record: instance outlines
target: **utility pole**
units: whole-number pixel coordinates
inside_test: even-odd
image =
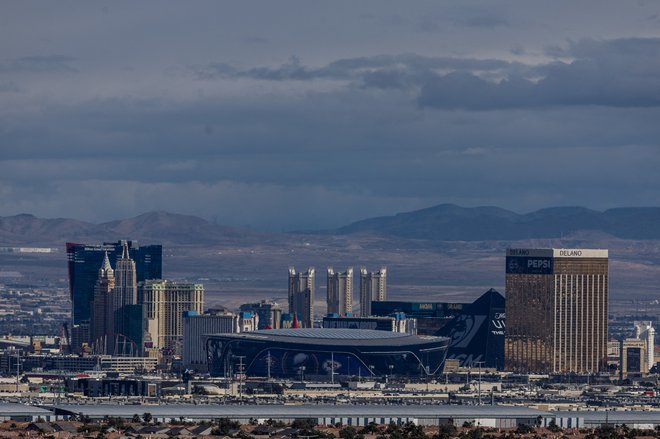
[[[334,358],[334,353],[335,352],[331,351],[331,383],[334,384],[335,367]]]
[[[244,372],[244,366],[243,361],[245,357],[246,356],[238,356],[239,362],[239,368],[238,372],[239,372],[238,380],[239,394],[239,400],[242,401],[242,380]]]
[[[476,361],[478,362],[474,362],[478,365],[479,370],[478,377],[478,405],[481,405],[482,401],[481,400],[481,372],[482,364],[484,364],[484,362],[482,361]]]
[[[16,353],[16,393],[20,392],[19,391],[19,384],[20,364],[20,353],[21,349],[16,348],[18,349],[15,349]]]

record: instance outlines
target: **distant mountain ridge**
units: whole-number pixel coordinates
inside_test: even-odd
[[[600,232],[617,238],[641,240],[652,239],[660,239],[660,207],[638,207],[610,209],[602,212],[581,207],[558,207],[541,209],[527,214],[520,214],[497,207],[482,207],[466,208],[450,204],[442,204],[437,206],[410,212],[401,213],[391,216],[370,218],[347,225],[332,232],[339,234],[352,234],[357,233],[393,236],[404,238],[458,241],[513,240],[557,238],[581,232]]]
[[[71,219],[60,218],[54,219],[43,219],[27,214],[4,217],[0,217],[0,245],[7,246],[38,244],[43,245],[60,245],[65,242],[97,243],[103,241],[114,241],[118,239],[134,239],[149,243],[167,243],[190,244],[213,243],[250,239],[260,235],[253,232],[225,226],[212,224],[202,218],[160,211],[155,211],[142,214],[136,217],[97,224]]]
[[[520,214],[497,207],[482,207],[466,208],[450,204],[444,204],[433,207],[389,216],[364,219],[332,231],[303,232],[307,234],[338,235],[363,234],[400,238],[451,241],[486,241],[560,238],[575,235],[640,240],[660,239],[660,207],[640,207],[611,209],[601,212],[581,207],[561,207],[541,209],[527,214]],[[0,246],[61,246],[65,242],[95,243],[120,239],[135,239],[145,243],[155,243],[189,245],[210,244],[243,244],[269,241],[285,243],[292,240],[284,234],[263,233],[215,224],[199,217],[159,211],[154,211],[131,218],[96,224],[67,218],[43,219],[28,214],[0,217]]]

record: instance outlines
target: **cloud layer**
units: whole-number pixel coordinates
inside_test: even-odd
[[[340,3],[330,12],[299,2],[261,5],[263,14],[256,17],[245,3],[199,2],[189,9],[177,3],[109,4],[103,6],[80,3],[74,15],[49,5],[36,11],[29,3],[11,6],[0,20],[0,154],[0,216],[24,212],[102,221],[159,209],[195,214],[231,225],[278,230],[334,227],[353,220],[446,202],[468,205],[490,204],[523,211],[554,205],[583,205],[596,208],[660,204],[660,152],[660,42],[654,5],[642,1],[624,9],[619,3],[598,2],[602,15],[584,24],[590,9],[570,3],[538,13],[530,6],[503,3],[497,10],[475,2],[460,6],[419,4],[403,9],[399,3]]]

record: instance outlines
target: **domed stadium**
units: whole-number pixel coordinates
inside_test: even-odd
[[[369,377],[394,376],[418,377],[442,373],[449,340],[445,337],[423,336],[374,330],[348,329],[276,329],[234,334],[208,335],[207,346],[210,373],[214,376],[230,376],[238,372],[241,366],[248,377],[270,377],[293,378],[302,376],[319,379],[336,375]]]

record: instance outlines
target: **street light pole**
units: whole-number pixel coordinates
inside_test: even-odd
[[[238,378],[239,396],[240,401],[242,401],[242,382],[244,371],[244,366],[243,361],[245,358],[245,356],[238,356],[239,362],[239,374]]]
[[[481,397],[481,372],[482,364],[484,364],[484,362],[482,361],[476,361],[478,362],[474,362],[478,365],[479,370],[478,375],[478,405],[480,405],[482,404]]]
[[[334,353],[332,350],[331,355],[331,383],[334,384],[335,367],[334,358]]]
[[[19,384],[20,364],[20,353],[21,349],[15,348],[16,354],[16,393],[20,392],[19,391]]]

